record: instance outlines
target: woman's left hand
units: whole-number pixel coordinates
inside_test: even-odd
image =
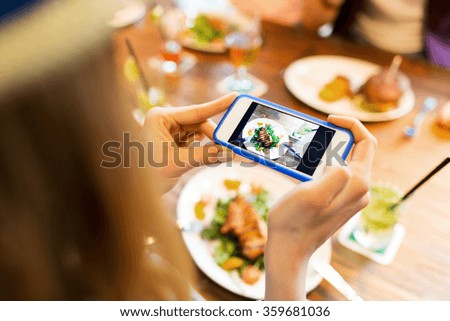
[[[222,146],[210,143],[200,146],[200,141],[206,136],[213,141],[213,133],[216,126],[209,118],[226,110],[237,97],[237,93],[231,93],[216,100],[202,104],[183,107],[168,108],[156,107],[152,108],[147,114],[144,126],[145,135],[149,138],[150,142],[148,154],[150,164],[156,171],[163,181],[163,191],[168,191],[176,184],[181,175],[195,167],[227,161],[232,159],[231,151]]]

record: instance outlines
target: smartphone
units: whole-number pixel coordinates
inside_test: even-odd
[[[318,177],[323,173],[325,166],[339,164],[345,166],[345,160],[353,145],[354,137],[349,130],[342,128],[280,105],[258,98],[244,94],[237,97],[225,114],[218,125],[214,133],[214,138],[217,143],[232,149],[235,153],[274,169],[302,181],[307,181]]]

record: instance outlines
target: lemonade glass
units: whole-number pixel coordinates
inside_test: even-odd
[[[376,252],[384,252],[386,249],[394,233],[397,222],[403,209],[403,205],[401,205],[391,208],[392,205],[397,203],[401,198],[401,192],[393,185],[379,183],[373,185],[370,189],[371,200],[368,206],[362,210],[357,226],[353,233],[355,240],[363,247]]]

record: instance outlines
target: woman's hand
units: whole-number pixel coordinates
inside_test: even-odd
[[[218,114],[226,110],[237,96],[237,93],[231,93],[211,102],[184,107],[169,108],[153,107],[148,113],[144,125],[145,135],[149,138],[151,150],[148,151],[149,160],[152,166],[162,180],[162,185],[163,191],[168,191],[175,185],[181,175],[194,167],[226,161],[231,159],[232,155],[230,151],[223,147],[212,143],[200,146],[199,141],[206,136],[211,140],[216,126],[209,118]]]
[[[369,189],[371,168],[376,144],[376,140],[364,126],[356,119],[348,117],[329,116],[328,121],[338,126],[350,129],[355,137],[355,144],[350,161],[346,167],[337,167],[329,168],[321,178],[299,185],[288,193],[272,207],[268,216],[269,220],[269,234],[265,252],[266,272],[266,300],[297,300],[306,298],[305,287],[306,272],[310,256],[320,246],[339,228],[355,214],[369,203]]]

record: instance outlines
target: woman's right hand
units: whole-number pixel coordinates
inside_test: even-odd
[[[306,272],[309,259],[316,249],[322,245],[339,228],[355,214],[369,203],[369,189],[371,168],[376,144],[376,140],[362,124],[354,118],[337,116],[329,116],[328,121],[338,126],[351,130],[355,138],[355,144],[350,161],[347,166],[328,168],[321,178],[298,185],[281,199],[272,207],[268,216],[269,220],[269,234],[265,254],[266,276],[266,300],[300,300],[306,298],[305,287]]]

